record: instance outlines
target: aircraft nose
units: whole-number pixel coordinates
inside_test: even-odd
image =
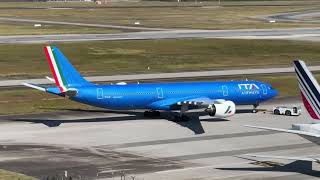
[[[273,89],[271,95],[272,93],[272,97],[274,97],[278,95],[279,94],[277,90]]]

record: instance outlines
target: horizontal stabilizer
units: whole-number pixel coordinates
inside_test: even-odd
[[[47,79],[50,81],[55,83],[55,80],[52,78],[48,76],[46,76],[46,80]]]
[[[35,89],[45,92],[46,92],[46,89],[42,87],[32,84],[28,83],[22,83],[22,85]]]

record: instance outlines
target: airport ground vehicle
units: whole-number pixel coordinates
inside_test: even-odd
[[[278,106],[273,108],[273,114],[278,115],[294,116],[299,116],[301,113],[301,107],[297,106]]]

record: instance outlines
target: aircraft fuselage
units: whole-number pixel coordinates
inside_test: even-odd
[[[211,99],[221,99],[233,101],[237,105],[254,105],[272,98],[277,95],[277,91],[275,90],[268,84],[256,81],[230,81],[228,82],[190,82],[168,83],[155,83],[137,84],[115,85],[101,85],[87,86],[79,88],[77,96],[70,98],[73,100],[83,103],[99,107],[111,109],[145,109],[168,110],[174,110],[175,106],[160,106],[162,101],[165,104],[171,104],[165,101],[176,100],[184,101],[184,99],[207,97]],[[155,102],[160,102],[160,103],[153,104]]]

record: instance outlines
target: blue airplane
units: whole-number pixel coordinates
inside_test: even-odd
[[[70,64],[68,60],[58,48],[53,46],[45,46],[44,50],[54,78],[47,78],[57,85],[53,87],[42,87],[34,84],[24,83],[26,86],[60,96],[67,97],[72,100],[97,107],[116,110],[145,109],[144,116],[159,116],[161,111],[173,111],[178,110],[180,113],[177,119],[182,120],[187,120],[186,112],[191,109],[202,109],[212,117],[225,118],[234,115],[236,111],[236,105],[253,105],[255,110],[259,103],[270,99],[274,97],[278,94],[277,90],[273,89],[271,85],[262,82],[254,81],[237,81],[215,82],[185,82],[163,83],[137,83],[129,84],[123,83],[103,85],[94,84],[84,79],[74,67]]]

